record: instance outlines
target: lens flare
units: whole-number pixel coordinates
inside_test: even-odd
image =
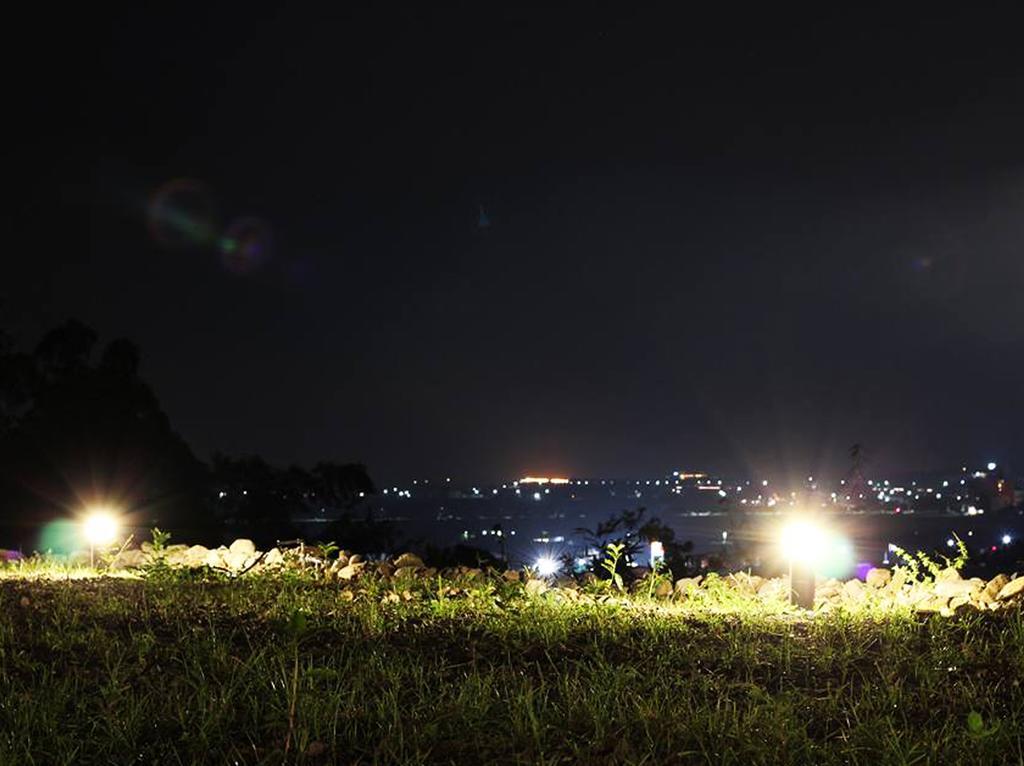
[[[252,272],[261,266],[269,259],[272,246],[270,228],[263,222],[256,218],[249,217],[233,221],[219,242],[222,262],[229,271],[235,274],[244,275]]]
[[[174,250],[184,250],[209,246],[215,239],[217,227],[215,208],[212,197],[202,182],[192,179],[177,179],[164,184],[152,195],[147,212],[147,221],[151,236],[163,247]]]

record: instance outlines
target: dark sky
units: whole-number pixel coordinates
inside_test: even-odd
[[[215,450],[262,454],[273,461],[362,460],[383,481],[440,475],[484,479],[530,471],[623,476],[685,468],[799,474],[845,469],[847,447],[859,441],[881,471],[995,460],[1024,467],[1024,321],[1024,52],[1014,19],[930,8],[918,16],[835,14],[752,17],[738,4],[717,17],[635,10],[555,12],[548,8],[379,4],[373,10],[339,2],[331,12],[188,9],[174,5],[118,16],[27,20],[7,56],[7,217],[0,291],[0,321],[28,345],[47,327],[75,315],[109,338],[125,334],[142,345],[145,372],[176,426],[203,458]]]

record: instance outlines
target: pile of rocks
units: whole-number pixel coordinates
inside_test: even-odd
[[[136,569],[161,563],[178,568],[193,568],[210,567],[236,573],[258,566],[268,567],[283,564],[285,556],[281,549],[273,548],[265,552],[258,551],[252,541],[247,539],[237,539],[229,545],[211,549],[201,545],[171,545],[158,551],[149,543],[143,543],[141,547],[122,550],[109,563],[110,570]]]
[[[815,590],[815,608],[822,611],[844,607],[911,608],[921,613],[937,613],[948,615],[974,610],[981,611],[998,609],[1024,601],[1024,576],[1000,574],[986,581],[980,578],[963,579],[955,568],[942,569],[933,580],[921,581],[910,578],[904,571],[875,568],[868,571],[865,580],[853,579],[842,581],[836,579],[818,580]],[[786,601],[790,590],[789,577],[765,578],[740,572],[721,578],[719,587],[726,587],[742,595],[768,601]],[[696,577],[677,580],[672,595],[678,600],[693,599],[708,595],[706,580]]]
[[[586,597],[595,578],[591,573],[578,578],[538,579],[516,570],[489,572],[464,566],[442,569],[428,567],[415,553],[404,553],[390,560],[369,561],[359,555],[342,550],[330,558],[319,556],[318,549],[300,546],[259,551],[250,539],[237,539],[231,545],[211,549],[198,545],[172,545],[158,551],[150,544],[120,552],[110,564],[110,569],[135,569],[161,562],[171,567],[190,568],[209,567],[236,575],[285,568],[312,570],[327,581],[352,582],[367,576],[411,586],[414,580],[437,580],[469,582],[490,578],[521,585],[528,596],[548,595],[575,601]],[[1024,576],[999,574],[988,580],[979,578],[963,579],[957,569],[947,568],[928,581],[912,580],[904,570],[869,569],[864,580],[819,580],[816,585],[815,609],[824,611],[843,607],[910,608],[922,613],[954,614],[972,610],[986,611],[1024,602]],[[789,577],[766,578],[741,572],[721,577],[687,577],[671,582],[665,578],[636,580],[632,591],[668,601],[683,602],[715,601],[725,591],[739,597],[763,602],[786,603],[790,590]]]

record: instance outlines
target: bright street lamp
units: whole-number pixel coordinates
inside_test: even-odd
[[[789,564],[790,582],[790,600],[792,604],[808,609],[813,608],[815,584],[814,566],[820,561],[825,552],[827,537],[823,529],[810,520],[798,518],[790,521],[782,528],[779,539],[780,551]]]
[[[112,544],[117,538],[119,527],[117,519],[109,510],[97,510],[89,511],[82,524],[82,531],[85,538],[90,544],[90,566],[94,566],[94,554],[96,546],[106,547]]]
[[[560,562],[556,559],[549,556],[542,556],[537,559],[535,563],[535,571],[542,577],[549,577],[557,574],[561,567]]]

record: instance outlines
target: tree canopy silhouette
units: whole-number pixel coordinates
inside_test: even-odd
[[[109,504],[124,510],[131,522],[143,525],[154,524],[192,534],[207,526],[207,469],[172,427],[150,387],[138,375],[140,352],[132,341],[117,338],[106,345],[95,363],[93,359],[98,334],[77,320],[70,320],[48,332],[31,353],[17,351],[7,335],[0,343],[0,518],[8,525],[25,530],[17,543],[31,545],[28,538],[40,523],[79,511],[90,504]]]

